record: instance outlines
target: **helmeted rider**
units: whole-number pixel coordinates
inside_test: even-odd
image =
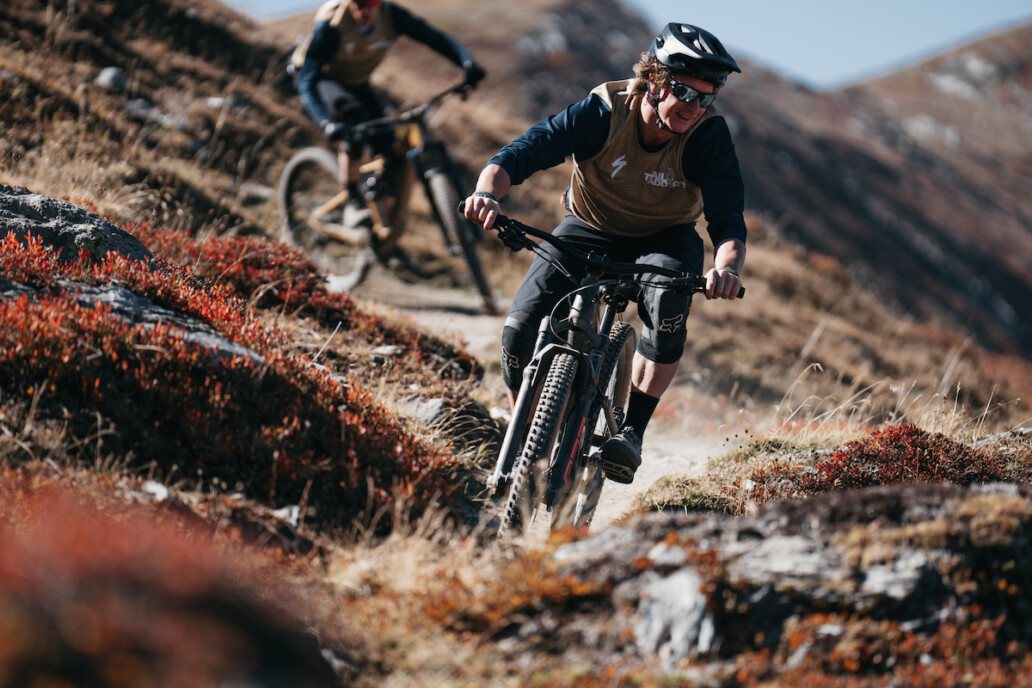
[[[407,36],[426,45],[465,70],[467,82],[475,86],[486,74],[462,44],[396,3],[377,0],[331,0],[318,7],[310,37],[297,46],[291,61],[295,70],[295,83],[306,112],[330,140],[342,140],[351,124],[384,116],[384,104],[380,95],[370,84],[370,78],[399,36]],[[357,155],[349,155],[346,145],[341,152],[341,168],[349,193],[349,203],[359,204]],[[388,153],[393,138],[387,135],[372,143],[377,152]]]
[[[611,260],[652,264],[702,274],[705,246],[694,225],[704,213],[714,250],[714,268],[706,272],[706,298],[732,299],[739,293],[745,256],[744,188],[729,128],[712,103],[730,73],[742,70],[713,34],[690,24],[670,23],[656,36],[635,67],[635,79],[601,84],[582,100],[527,130],[488,162],[466,204],[466,216],[490,229],[500,210],[498,199],[536,172],[559,164],[572,154],[575,168],[565,198],[568,214],[552,233],[584,248],[605,253]],[[641,462],[641,439],[662,394],[671,382],[684,349],[691,296],[651,285],[641,292],[637,305],[644,325],[634,358],[631,396],[622,430],[603,445],[601,459],[608,479],[629,483]],[[502,332],[503,374],[512,403],[521,383],[522,370],[531,357],[538,323],[574,285],[567,276],[538,255],[515,296]],[[544,248],[579,281],[584,272],[551,247]],[[662,282],[664,278],[652,275],[649,281]]]

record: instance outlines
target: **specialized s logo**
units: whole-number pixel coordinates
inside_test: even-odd
[[[687,184],[683,181],[675,179],[673,169],[668,169],[666,172],[656,171],[644,173],[645,181],[652,186],[664,188],[686,188]]]
[[[682,313],[677,316],[663,320],[658,329],[660,332],[675,333],[681,329],[684,322],[685,317]]]
[[[628,164],[625,155],[622,155],[612,163],[613,171],[610,178],[615,178],[616,175]]]

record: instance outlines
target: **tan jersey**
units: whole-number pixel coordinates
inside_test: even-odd
[[[652,234],[674,225],[694,222],[701,215],[703,204],[700,189],[685,178],[682,169],[682,160],[686,143],[699,124],[713,114],[710,110],[687,132],[677,136],[656,152],[649,152],[639,143],[636,120],[639,116],[642,98],[630,95],[632,81],[606,82],[591,92],[601,97],[611,108],[610,129],[608,139],[597,154],[586,160],[575,160],[570,189],[570,207],[576,217],[603,233],[625,236],[640,236]]]
[[[382,3],[376,20],[367,33],[363,33],[355,23],[347,9],[350,0],[331,0],[322,5],[317,11],[314,22],[326,21],[341,34],[341,46],[322,72],[325,76],[345,86],[357,86],[368,82],[373,72],[384,58],[398,36],[390,22],[387,2]],[[291,59],[298,69],[303,65],[311,36],[297,48]]]

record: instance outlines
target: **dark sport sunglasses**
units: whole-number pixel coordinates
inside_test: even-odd
[[[673,95],[679,100],[687,104],[691,103],[698,98],[700,107],[704,109],[710,106],[717,96],[717,92],[711,93],[703,93],[671,78],[667,80],[670,85]]]

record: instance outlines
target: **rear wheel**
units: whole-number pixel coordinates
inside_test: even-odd
[[[508,498],[502,514],[499,529],[499,538],[507,536],[511,528],[519,524],[525,529],[530,525],[535,510],[544,508],[541,502],[545,486],[544,475],[547,471],[552,453],[557,447],[570,401],[577,367],[577,360],[571,354],[560,354],[555,357],[550,364],[526,438],[518,454],[512,474]]]
[[[281,174],[278,191],[282,238],[286,242],[300,249],[313,259],[329,262],[333,271],[343,278],[340,286],[347,290],[356,286],[364,279],[376,257],[371,247],[373,236],[369,224],[351,226],[346,222],[345,203],[347,196],[342,187],[336,154],[323,148],[311,147],[300,151],[292,157]]]
[[[445,235],[458,242],[478,292],[481,294],[486,314],[496,315],[498,311],[477,250],[478,238],[478,231],[474,226],[458,213],[458,193],[449,176],[442,171],[432,172],[428,180],[428,185],[432,199],[442,223]]]

